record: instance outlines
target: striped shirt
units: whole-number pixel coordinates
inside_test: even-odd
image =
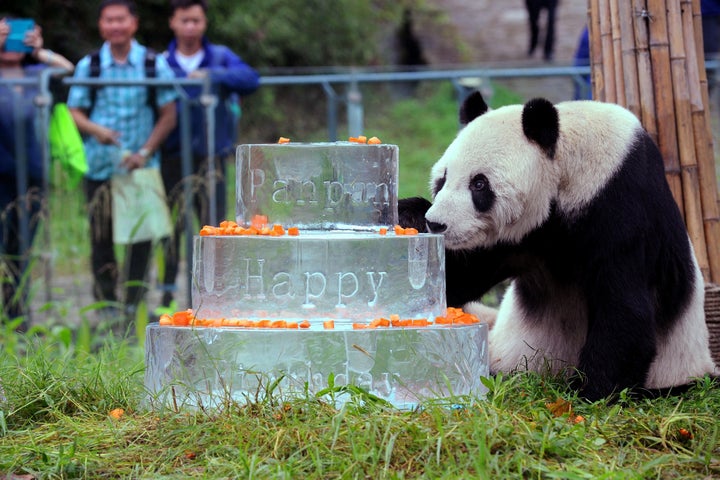
[[[87,162],[89,168],[86,177],[93,180],[107,180],[115,173],[122,173],[120,165],[124,152],[136,152],[144,145],[153,129],[155,120],[153,111],[147,103],[148,87],[141,86],[110,85],[98,89],[92,111],[89,118],[93,122],[119,132],[120,146],[100,144],[93,136],[87,135],[84,140]],[[105,42],[99,50],[100,66],[100,79],[145,79],[145,56],[146,48],[133,39],[126,64],[116,63],[111,55],[109,43]],[[70,108],[89,109],[91,104],[90,86],[73,85],[70,89],[67,103]],[[156,77],[160,79],[174,79],[174,74],[163,55],[156,55]],[[158,108],[177,99],[177,93],[173,87],[158,87],[156,98]],[[75,79],[85,79],[90,77],[90,54],[78,61],[74,75]],[[159,168],[159,156],[157,152],[148,161],[147,166]]]

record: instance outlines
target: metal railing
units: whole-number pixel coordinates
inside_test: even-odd
[[[590,74],[590,66],[543,66],[542,67],[480,68],[381,72],[355,69],[329,74],[273,75],[261,77],[261,84],[264,88],[295,85],[319,85],[324,91],[327,102],[327,128],[329,141],[336,141],[338,136],[339,112],[342,103],[346,106],[348,131],[352,137],[363,133],[364,106],[360,85],[371,83],[416,82],[425,81],[452,82],[459,104],[478,82],[490,82],[502,79],[539,78],[555,77],[570,79],[582,88],[586,83],[584,79]],[[200,86],[203,92],[198,100],[204,109],[206,120],[208,158],[214,158],[215,109],[219,100],[212,92],[209,78],[199,79],[180,78],[169,80],[155,78],[140,80],[108,80],[96,78],[78,80],[71,77],[64,77],[62,83],[68,86],[81,85],[97,88],[111,85],[146,86],[152,88],[172,86],[180,92],[178,115],[181,145],[181,170],[184,178],[192,174],[191,128],[189,111],[192,100],[185,95],[181,87],[190,86]],[[39,78],[7,79],[0,77],[0,87],[17,85],[34,86],[39,90],[34,102],[38,112],[39,126],[45,183],[45,193],[49,192],[48,175],[50,168],[50,153],[47,132],[53,98],[49,88],[51,75],[63,74],[62,70],[46,69]],[[186,262],[190,262],[192,258],[192,212],[190,184],[184,181],[186,253]],[[17,179],[20,194],[25,193],[27,188],[27,153],[22,148],[15,152],[18,164]],[[46,302],[52,300],[50,287],[52,272],[49,262],[44,262]],[[21,219],[21,240],[27,248],[29,240],[28,218]],[[214,161],[208,163],[208,187],[214,189]],[[211,219],[218,219],[213,191],[209,194]],[[190,304],[191,274],[189,266],[186,270],[187,299]],[[15,131],[16,145],[24,145],[23,131]],[[718,61],[708,61],[707,68],[716,72],[720,66]],[[338,87],[344,88],[345,94],[338,94]],[[49,238],[45,238],[46,246],[49,249]]]

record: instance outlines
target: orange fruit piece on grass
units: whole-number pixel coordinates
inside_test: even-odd
[[[120,408],[117,408],[112,410],[108,413],[110,417],[111,417],[117,420],[121,418],[125,413],[124,409]]]

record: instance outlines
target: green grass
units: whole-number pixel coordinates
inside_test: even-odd
[[[243,405],[229,401],[225,409],[210,411],[147,410],[144,406],[142,348],[112,341],[92,356],[49,338],[27,344],[20,338],[27,355],[0,354],[0,375],[6,399],[0,403],[0,478],[29,474],[33,478],[430,478],[714,478],[720,475],[720,425],[716,419],[720,406],[720,388],[701,382],[687,396],[635,401],[622,396],[616,404],[601,402],[590,404],[578,399],[560,380],[526,373],[486,380],[490,392],[485,399],[470,398],[462,409],[429,403],[411,412],[363,402],[362,394],[339,409],[319,398],[268,399]],[[117,420],[107,415],[114,408],[123,408],[126,414]]]
[[[585,403],[560,380],[527,373],[484,380],[490,390],[486,398],[468,398],[462,408],[448,408],[445,402],[429,403],[410,413],[369,402],[361,393],[339,410],[325,398],[271,398],[242,405],[228,400],[223,410],[148,410],[144,385],[144,355],[142,334],[133,342],[117,341],[90,331],[86,322],[69,319],[70,328],[61,321],[36,328],[30,336],[17,335],[8,327],[0,331],[0,478],[425,478],[700,479],[720,477],[720,387],[702,381],[684,396],[644,400],[621,397],[617,403]],[[427,195],[427,172],[457,132],[457,103],[450,88],[422,86],[422,102],[400,102],[387,112],[367,115],[368,132],[400,147],[400,196]],[[50,234],[54,272],[87,277],[87,226],[81,192],[54,190],[51,202]],[[493,105],[521,101],[510,92],[496,91]],[[107,415],[114,408],[123,408],[126,414],[117,420]],[[230,181],[228,195],[234,201],[234,184]]]

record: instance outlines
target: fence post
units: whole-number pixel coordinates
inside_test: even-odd
[[[349,90],[347,94],[347,111],[349,135],[357,137],[363,134],[363,114],[362,95],[357,82],[353,80],[350,84]]]
[[[327,98],[327,111],[328,133],[328,137],[329,141],[333,142],[337,140],[337,95],[328,81],[323,81],[322,86]]]

